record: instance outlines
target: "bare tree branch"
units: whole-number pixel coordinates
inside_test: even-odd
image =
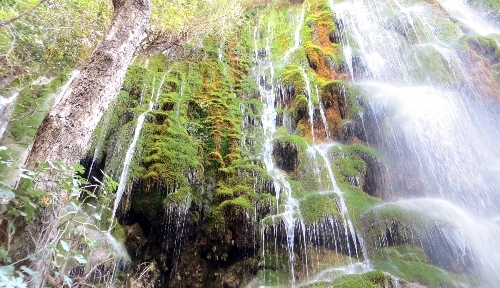
[[[0,28],[4,26],[8,25],[21,18],[35,10],[37,7],[44,3],[50,1],[48,0],[40,0],[38,3],[22,13],[17,16],[7,20],[3,21],[0,22]]]

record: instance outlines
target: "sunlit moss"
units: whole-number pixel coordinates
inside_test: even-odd
[[[300,201],[300,205],[301,215],[305,223],[309,224],[321,221],[328,215],[336,217],[340,216],[340,214],[336,203],[330,196],[317,194],[310,194]]]
[[[399,246],[392,246],[378,251],[371,261],[374,268],[388,272],[395,276],[411,282],[415,282],[430,287],[463,287],[461,283],[465,283],[469,280],[438,268],[429,264],[425,254],[421,247]]]

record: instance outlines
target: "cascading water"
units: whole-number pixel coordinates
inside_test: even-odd
[[[155,96],[154,83],[156,78],[153,79],[152,87],[152,92],[150,100],[148,106],[147,110],[139,115],[134,133],[134,136],[130,144],[126,154],[121,174],[119,180],[114,203],[112,213],[110,220],[110,225],[109,229],[113,229],[112,228],[114,224],[114,220],[119,205],[125,191],[128,179],[129,168],[135,152],[136,145],[142,130],[147,113],[151,111],[155,108],[155,105],[159,99],[165,79],[168,73],[163,75],[163,76],[157,91],[155,100],[156,102],[153,102],[153,97]]]
[[[458,39],[464,34],[444,19],[438,21],[432,6],[425,3],[406,1],[370,1],[352,0],[335,4],[330,0],[330,7],[343,24],[343,50],[352,76],[364,97],[362,105],[366,110],[359,115],[364,126],[363,131],[356,132],[385,156],[391,183],[385,183],[394,198],[436,197],[441,200],[424,199],[400,202],[401,207],[408,207],[426,214],[433,214],[424,207],[439,204],[440,217],[461,232],[453,234],[442,232],[448,243],[464,242],[470,245],[475,262],[479,267],[483,282],[492,285],[500,280],[493,271],[500,261],[495,250],[500,244],[498,236],[493,241],[500,228],[491,221],[499,215],[500,196],[496,188],[500,183],[498,178],[500,151],[497,144],[500,138],[496,128],[499,123],[495,115],[498,105],[491,101],[486,106],[481,98],[484,90],[464,61],[464,54],[457,51],[457,45],[450,44],[452,39]],[[498,33],[498,28],[484,22],[462,1],[439,1],[446,11],[480,34]],[[485,239],[481,245],[474,234],[482,226],[489,227],[483,230]],[[460,216],[462,220],[451,219],[451,214]]]
[[[292,47],[286,52],[284,58],[284,62],[289,61],[289,57],[298,49],[301,43],[300,42],[300,35],[301,29],[305,19],[305,5],[303,5],[299,19],[297,22],[298,23],[295,29],[293,37],[294,41],[294,43]]]
[[[242,38],[221,44],[208,41],[208,47],[177,63],[175,58],[165,64],[173,72],[151,96],[150,102],[161,102],[160,108],[151,106],[138,117],[133,140],[128,150],[113,213],[113,218],[126,188],[126,177],[147,111],[158,108],[162,113],[152,113],[139,165],[144,165],[133,191],[121,223],[125,229],[140,227],[137,240],[126,239],[138,248],[139,261],[152,264],[139,275],[155,274],[162,286],[259,287],[335,287],[337,281],[374,275],[398,288],[398,278],[432,287],[493,286],[498,281],[495,268],[500,261],[497,251],[499,233],[497,180],[500,134],[495,129],[500,123],[492,117],[498,107],[495,100],[482,101],[483,88],[474,78],[485,70],[470,68],[458,39],[467,34],[466,21],[458,23],[433,1],[382,0],[306,1],[293,1],[252,11],[241,31]],[[127,87],[131,103],[149,101],[138,94],[147,82]],[[480,38],[470,49],[478,52],[486,40]],[[127,111],[120,121],[129,122],[130,115]],[[122,147],[110,136],[111,147]],[[165,98],[158,98],[166,81]],[[193,150],[183,152],[184,144]],[[187,163],[189,167],[173,171]]]
[[[148,110],[142,113],[138,118],[136,127],[134,132],[134,136],[132,141],[127,151],[122,171],[119,180],[119,184],[116,193],[116,197],[114,203],[113,210],[110,222],[110,229],[112,228],[114,219],[119,205],[122,197],[125,190],[128,177],[129,168],[134,154],[136,145],[145,120],[146,114],[152,109],[152,105],[150,103]]]
[[[477,33],[481,35],[486,35],[497,34],[500,38],[500,28],[494,25],[485,19],[471,8],[467,5],[467,1],[463,0],[439,0],[438,2],[443,6],[450,15],[458,19],[466,25]]]
[[[294,265],[294,236],[296,223],[296,219],[294,214],[297,210],[297,204],[296,200],[292,198],[292,189],[284,174],[275,166],[272,156],[273,148],[273,140],[275,136],[276,128],[276,119],[277,113],[275,109],[275,102],[274,73],[273,63],[271,61],[271,53],[269,45],[269,39],[267,39],[267,45],[265,51],[265,55],[263,58],[257,57],[255,60],[257,64],[256,78],[258,79],[259,87],[259,91],[264,104],[262,118],[262,125],[264,136],[264,147],[263,156],[266,169],[273,179],[276,192],[277,205],[279,205],[280,197],[284,203],[284,210],[280,215],[285,226],[287,237],[287,249],[289,252],[289,259],[291,266],[291,270],[292,284],[295,284]],[[254,39],[255,43],[255,47],[257,47],[257,39]],[[254,55],[258,55],[257,50]],[[279,206],[276,210],[279,211]]]
[[[332,185],[333,191],[338,197],[338,205],[340,209],[341,215],[344,222],[345,235],[350,235],[354,238],[356,238],[356,233],[354,229],[353,225],[351,221],[348,217],[348,211],[347,206],[344,199],[343,194],[336,182],[332,166],[329,159],[327,152],[332,145],[324,144],[322,145],[315,145],[314,148],[322,158],[327,169],[328,175]],[[359,258],[358,246],[354,240],[354,248],[357,255],[348,255],[354,257]],[[349,254],[351,250],[350,241],[346,241],[348,245]]]
[[[317,98],[319,104],[318,104],[322,121],[323,123],[323,127],[325,131],[327,141],[331,141],[330,129],[329,129],[326,116],[325,113],[322,102],[321,102],[319,90],[317,84],[315,87],[315,91]]]
[[[266,45],[265,49],[258,49],[258,27],[254,31],[255,66],[254,71],[258,83],[260,96],[263,102],[262,123],[264,138],[263,158],[265,163],[266,170],[273,179],[276,196],[278,214],[272,217],[272,223],[270,227],[265,224],[261,232],[262,242],[262,258],[266,258],[265,254],[270,252],[266,246],[274,247],[274,253],[278,256],[277,245],[279,230],[275,223],[282,221],[285,229],[291,276],[290,283],[295,286],[294,268],[296,259],[295,253],[301,253],[293,249],[298,245],[304,254],[303,257],[306,268],[306,279],[309,279],[308,264],[310,260],[307,252],[308,240],[312,243],[324,241],[332,249],[349,256],[349,266],[342,268],[336,267],[337,271],[342,271],[346,273],[358,273],[369,270],[369,262],[353,263],[353,258],[358,259],[367,255],[362,246],[363,241],[356,231],[352,222],[349,218],[348,208],[344,200],[342,192],[336,182],[332,166],[329,159],[328,150],[335,144],[316,144],[315,129],[315,123],[320,119],[315,119],[315,110],[319,110],[326,140],[331,141],[329,129],[318,86],[313,90],[309,76],[305,69],[299,66],[298,70],[304,82],[304,91],[300,91],[307,98],[307,112],[313,146],[309,146],[308,152],[312,155],[313,168],[318,176],[317,180],[321,187],[322,183],[320,174],[326,171],[329,184],[325,182],[326,190],[332,192],[337,200],[337,205],[340,212],[340,220],[326,217],[325,224],[315,224],[307,226],[302,218],[299,200],[293,198],[290,183],[283,172],[277,166],[273,157],[273,146],[276,140],[278,112],[275,108],[286,104],[276,102],[279,100],[286,101],[277,96],[278,91],[284,91],[280,84],[275,84],[274,69],[278,69],[287,64],[289,57],[300,47],[300,32],[305,18],[305,4],[300,11],[300,17],[294,32],[293,46],[286,51],[284,59],[278,63],[283,66],[276,67],[273,65],[269,37],[265,41]],[[286,131],[292,131],[289,114],[282,113],[282,124]],[[266,233],[275,235],[273,243],[266,244]],[[316,96],[318,103],[314,104],[313,96]],[[296,235],[298,230],[302,232],[300,236]],[[317,231],[311,234],[310,229]]]

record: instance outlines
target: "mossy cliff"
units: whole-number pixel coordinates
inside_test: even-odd
[[[387,157],[373,148],[386,137],[375,133],[381,129],[368,120],[376,118],[362,90],[351,80],[370,76],[359,54],[345,60],[341,44],[345,36],[342,21],[333,14],[326,0],[304,0],[277,7],[271,4],[249,11],[237,36],[224,43],[205,38],[203,48],[179,47],[130,65],[121,91],[96,131],[86,161],[91,175],[99,177],[100,169],[118,179],[140,114],[147,113],[131,166],[125,194],[121,201],[118,215],[133,262],[131,275],[140,275],[144,268],[138,264],[149,263],[147,275],[130,281],[147,281],[158,287],[235,287],[264,285],[314,287],[392,287],[397,277],[432,287],[452,287],[469,280],[466,276],[474,273],[467,263],[454,260],[452,254],[433,255],[431,237],[422,231],[433,231],[437,236],[446,224],[433,226],[424,215],[414,215],[394,208],[372,208],[386,200],[394,200],[396,191],[418,190],[424,180],[413,176],[416,160],[402,157],[409,168],[390,179],[385,165],[399,159]],[[432,80],[446,88],[458,85],[437,50],[417,47],[404,57],[416,57],[425,64],[410,71],[414,81],[428,77],[422,70],[429,69],[435,72]],[[463,56],[475,59],[491,68],[499,61],[496,44],[480,37],[465,37],[455,43],[465,49]],[[261,88],[273,91],[275,96],[276,130],[270,143],[264,143],[265,136],[261,123],[265,101]],[[388,275],[381,272],[339,277],[341,273],[326,273],[331,269],[342,270],[345,265],[362,264],[369,258],[373,258],[373,267],[392,274]],[[267,170],[263,155],[267,144],[272,145],[272,159],[292,193],[284,196],[275,175]],[[329,275],[323,282],[306,283],[320,271]],[[401,35],[410,44],[420,35]],[[347,63],[358,63],[351,76]],[[272,69],[258,66],[267,58]],[[402,182],[407,171],[412,182]],[[389,181],[393,181],[392,192],[387,189]],[[400,149],[387,143],[389,149]],[[397,29],[395,24],[387,29]]]

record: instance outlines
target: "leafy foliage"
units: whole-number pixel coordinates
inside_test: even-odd
[[[148,51],[155,49],[161,51],[176,45],[188,42],[199,46],[207,36],[214,37],[223,40],[234,33],[236,28],[241,22],[243,14],[243,9],[239,1],[229,0],[178,0],[174,1],[162,0],[152,0],[153,7],[152,10],[151,25],[148,32],[149,36],[148,43]]]
[[[56,238],[48,244],[48,248],[52,253],[53,257],[50,268],[52,284],[72,286],[74,281],[84,283],[91,273],[93,265],[101,265],[119,257],[114,249],[96,234],[103,233],[109,226],[103,227],[102,216],[108,214],[110,204],[114,197],[113,191],[117,188],[117,183],[106,175],[103,182],[95,179],[100,185],[89,185],[86,179],[81,177],[84,171],[83,167],[77,164],[71,166],[61,163],[41,163],[36,171],[15,167],[15,162],[10,159],[0,158],[0,164],[19,170],[20,184],[13,188],[8,185],[2,175],[0,179],[0,221],[2,230],[0,252],[0,287],[25,287],[28,280],[40,275],[25,266],[16,266],[26,259],[18,259],[14,262],[10,255],[16,243],[12,241],[16,235],[17,229],[23,225],[29,225],[42,209],[49,209],[54,203],[58,202],[64,206],[59,219],[59,224]],[[49,170],[58,177],[55,182],[65,193],[65,197],[39,188],[36,184],[42,176]],[[89,272],[85,273],[79,277],[70,277],[70,267],[90,264]],[[91,256],[99,250],[108,251],[107,255],[100,254],[98,262]],[[35,259],[36,255],[28,255],[29,259]],[[3,145],[0,149],[6,154]]]
[[[0,78],[12,79],[19,76],[32,77],[37,74],[49,75],[56,74],[65,68],[85,59],[90,55],[98,41],[102,36],[105,28],[110,19],[111,12],[109,0],[79,0],[77,1],[49,1],[36,8],[33,12],[6,26],[0,28]],[[38,1],[28,0],[2,2],[0,6],[0,20],[6,20],[16,16],[28,9]]]

